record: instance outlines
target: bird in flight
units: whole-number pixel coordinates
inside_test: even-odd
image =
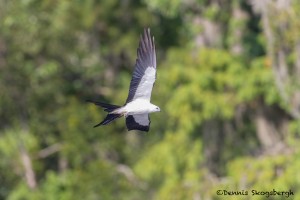
[[[144,29],[144,33],[140,38],[139,46],[137,50],[137,57],[130,85],[129,92],[126,102],[124,106],[120,106],[94,101],[88,101],[104,108],[104,111],[108,112],[107,116],[103,121],[98,124],[93,127],[96,127],[108,124],[118,118],[124,116],[126,119],[126,124],[128,131],[132,130],[149,131],[151,121],[150,120],[149,113],[161,111],[159,107],[150,103],[152,89],[156,78],[156,54],[155,50],[154,37],[151,36],[149,27],[148,29]]]

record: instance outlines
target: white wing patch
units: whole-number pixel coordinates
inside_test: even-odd
[[[135,121],[140,125],[144,126],[148,126],[149,124],[148,114],[135,114],[137,115],[133,115]]]
[[[151,95],[152,90],[154,82],[155,82],[156,70],[154,67],[148,67],[145,72],[143,77],[142,77],[140,82],[135,93],[133,100],[136,99],[141,98],[150,101]]]

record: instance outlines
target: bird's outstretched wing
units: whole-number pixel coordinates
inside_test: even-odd
[[[128,131],[133,130],[137,130],[144,131],[148,132],[149,131],[150,123],[151,123],[150,118],[148,114],[138,114],[134,115],[128,115],[126,118],[126,124]]]
[[[130,85],[129,93],[126,102],[127,103],[139,98],[148,100],[150,101],[152,89],[156,78],[156,54],[155,50],[154,37],[151,37],[150,32],[150,28],[144,30],[144,34],[141,36],[138,49],[137,50],[137,58]]]

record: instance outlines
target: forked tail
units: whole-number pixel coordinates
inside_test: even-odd
[[[122,117],[124,115],[122,114],[115,113],[113,114],[110,113],[120,108],[121,106],[114,105],[105,103],[99,102],[88,100],[86,101],[92,103],[93,103],[98,106],[100,106],[105,109],[103,110],[109,113],[107,114],[106,118],[103,121],[93,127],[97,127],[99,126],[108,124],[118,118]]]

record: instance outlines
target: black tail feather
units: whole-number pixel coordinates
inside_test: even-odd
[[[88,102],[96,104],[94,105],[100,106],[104,108],[104,111],[109,112],[111,112],[118,108],[122,107],[120,106],[114,105],[100,102],[89,100],[86,101]]]
[[[99,126],[108,124],[116,119],[123,116],[121,115],[123,114],[108,114],[104,120],[98,124],[94,126],[94,128]]]
[[[121,107],[122,106],[113,105],[105,103],[89,100],[86,101],[92,103],[93,103],[98,106],[102,106],[100,107],[104,108],[104,111],[109,112],[109,113]],[[108,124],[118,118],[123,116],[123,114],[107,114],[106,118],[101,122],[98,124],[94,126],[94,128],[99,126]]]

